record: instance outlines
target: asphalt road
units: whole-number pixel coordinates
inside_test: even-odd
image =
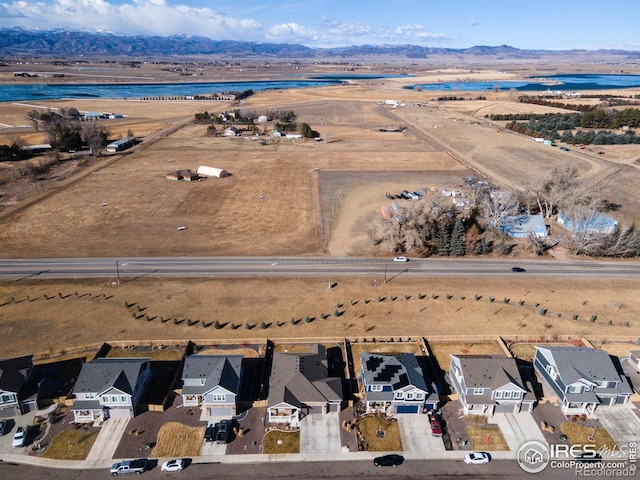
[[[503,259],[444,259],[440,258],[412,259],[405,263],[394,262],[392,258],[311,257],[154,257],[148,258],[87,258],[33,259],[0,259],[0,278],[10,279],[33,278],[112,278],[116,281],[138,277],[158,276],[163,277],[256,277],[283,276],[287,277],[304,276],[377,276],[384,281],[388,281],[399,275],[418,276],[524,276],[640,278],[640,263],[615,261],[585,261],[533,260],[519,261]],[[517,274],[510,270],[515,266],[524,268],[527,272]]]
[[[424,461],[408,461],[396,468],[375,468],[370,461],[308,462],[261,463],[241,464],[232,463],[220,464],[192,464],[182,472],[164,473],[157,466],[140,477],[146,480],[166,478],[187,478],[191,480],[209,480],[213,478],[222,480],[269,479],[298,479],[313,480],[376,479],[392,478],[400,480],[433,478],[444,479],[456,479],[501,480],[522,479],[551,480],[575,477],[575,471],[566,469],[555,470],[548,467],[543,471],[534,475],[526,473],[513,461],[494,461],[487,465],[466,465],[462,461],[434,460]],[[108,470],[73,470],[47,469],[23,465],[0,464],[0,477],[4,480],[97,480],[111,478]]]

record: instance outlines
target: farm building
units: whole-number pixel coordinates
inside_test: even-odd
[[[571,217],[563,212],[559,212],[557,218],[557,222],[565,228],[575,233],[610,234],[614,232],[617,226],[617,221],[611,218],[594,211],[590,211],[585,214],[580,215]]]
[[[165,176],[168,180],[181,181],[194,181],[199,179],[199,175],[196,173],[188,169],[177,169],[169,173]]]
[[[512,216],[508,216],[503,219],[503,224],[502,228],[505,234],[513,238],[526,238],[531,234],[538,238],[544,238],[547,236],[548,232],[542,215],[516,215]]]
[[[225,129],[222,134],[224,136],[239,136],[241,135],[241,131],[235,127],[232,126]]]
[[[268,116],[266,115],[260,115],[259,117],[258,115],[257,122],[260,123],[265,123],[269,121],[270,120]]]
[[[113,153],[125,150],[134,146],[136,141],[135,137],[124,137],[124,138],[108,144],[106,148],[107,152]]]
[[[224,178],[230,175],[226,170],[213,167],[205,166],[200,166],[197,170],[197,175],[202,176],[215,177]]]

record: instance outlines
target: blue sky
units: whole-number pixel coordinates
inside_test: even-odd
[[[204,36],[212,39],[282,43],[298,43],[313,47],[328,47],[370,44],[410,44],[433,47],[464,48],[480,45],[498,46],[504,44],[523,49],[620,49],[640,51],[640,36],[637,31],[640,21],[640,0],[619,0],[612,2],[597,0],[381,0],[243,0],[237,1],[187,0],[0,0],[0,27],[16,26],[42,29],[61,28],[72,30],[103,31],[126,35],[167,35],[184,34]]]

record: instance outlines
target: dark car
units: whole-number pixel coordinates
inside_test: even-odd
[[[206,442],[212,442],[215,440],[216,436],[216,426],[213,424],[208,424],[206,428],[204,438]]]
[[[228,420],[223,420],[216,425],[217,432],[216,435],[216,443],[220,444],[224,444],[228,443],[230,431],[230,425]]]
[[[523,273],[527,271],[523,268],[519,267],[514,267],[510,270],[513,272],[518,273]]]
[[[373,464],[378,467],[388,466],[395,467],[402,464],[404,461],[404,457],[400,455],[394,454],[391,454],[377,457],[373,460]]]
[[[585,451],[575,456],[576,462],[581,463],[597,463],[602,461],[602,458],[600,454],[594,451]]]
[[[5,433],[6,428],[7,424],[6,420],[0,420],[0,436],[4,435]]]

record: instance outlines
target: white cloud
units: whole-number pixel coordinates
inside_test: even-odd
[[[275,25],[269,28],[265,33],[266,40],[273,42],[296,43],[305,43],[318,40],[318,33],[312,30],[311,30],[292,22],[293,23],[287,23]]]

